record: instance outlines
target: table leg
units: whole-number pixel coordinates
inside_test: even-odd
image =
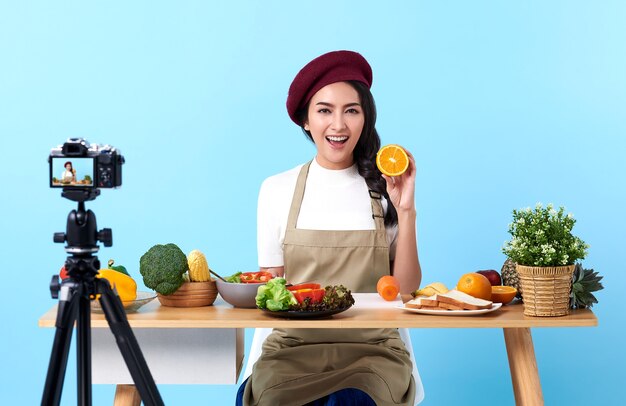
[[[538,371],[534,350],[530,328],[503,328],[504,335],[515,398],[515,402],[517,406],[527,406],[544,405],[544,403]]]
[[[114,401],[114,406],[140,406],[141,402],[141,399],[138,391],[134,385],[122,384],[116,385],[116,391]]]

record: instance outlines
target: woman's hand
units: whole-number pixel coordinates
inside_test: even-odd
[[[406,171],[401,176],[390,177],[386,175],[382,175],[386,182],[386,187],[390,200],[398,213],[402,212],[415,211],[415,205],[414,197],[415,189],[415,185],[416,167],[414,157],[406,148],[405,150],[409,158],[409,165]]]

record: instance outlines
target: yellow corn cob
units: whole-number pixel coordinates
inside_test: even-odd
[[[201,251],[197,250],[192,250],[188,255],[189,275],[191,282],[201,282],[208,281],[212,280],[209,271],[209,267],[205,255]]]

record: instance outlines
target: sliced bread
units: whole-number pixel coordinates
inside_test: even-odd
[[[459,291],[454,289],[444,294],[436,294],[436,300],[440,302],[447,303],[459,307],[462,309],[471,310],[488,309],[492,307],[493,302],[488,300],[480,299]]]
[[[418,309],[425,308],[437,308],[438,304],[438,300],[436,298],[437,294],[427,297],[426,296],[413,299],[405,303],[405,307],[410,308],[414,308]]]

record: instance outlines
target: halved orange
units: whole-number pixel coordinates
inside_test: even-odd
[[[376,161],[377,166],[382,173],[388,176],[400,176],[408,169],[409,163],[408,155],[404,149],[398,145],[392,144],[383,147],[377,152]]]
[[[517,293],[516,288],[509,286],[492,286],[492,290],[491,299],[494,303],[501,303],[506,304],[512,301],[515,297]]]

